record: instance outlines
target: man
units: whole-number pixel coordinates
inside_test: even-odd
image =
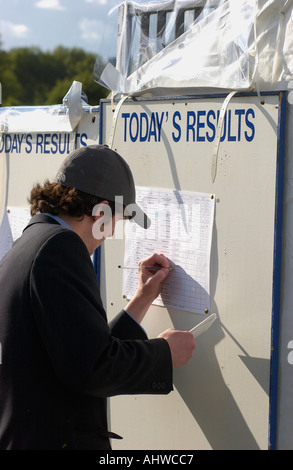
[[[172,389],[172,368],[182,366],[191,358],[195,345],[191,333],[169,329],[154,339],[148,339],[140,324],[147,310],[160,291],[162,283],[169,273],[169,261],[164,255],[156,254],[140,263],[145,266],[160,266],[158,271],[139,270],[139,284],[135,296],[109,325],[102,304],[96,276],[90,256],[109,234],[113,233],[116,220],[121,217],[133,218],[137,223],[149,225],[147,217],[136,204],[134,181],[128,165],[118,154],[105,146],[89,146],[76,150],[66,158],[54,183],[37,184],[32,190],[30,199],[32,219],[10,251],[0,263],[0,341],[2,348],[2,363],[0,367],[0,449],[111,449],[109,438],[120,438],[107,427],[106,398],[119,394],[168,394]],[[118,207],[114,204],[116,195],[121,203]]]

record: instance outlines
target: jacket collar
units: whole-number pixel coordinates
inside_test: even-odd
[[[41,214],[41,213],[32,217],[30,221],[26,227],[25,227],[24,231],[31,226],[38,223],[47,223],[51,224],[60,225],[58,221],[47,215]]]

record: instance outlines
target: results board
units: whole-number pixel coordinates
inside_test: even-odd
[[[199,96],[155,98],[130,98],[124,101],[116,118],[114,134],[112,102],[108,99],[101,102],[100,143],[108,143],[110,135],[114,135],[112,147],[129,162],[137,186],[215,195],[215,208],[210,260],[210,313],[216,313],[218,317],[208,332],[197,338],[197,347],[193,358],[188,365],[174,371],[174,390],[169,396],[139,396],[113,397],[110,402],[110,415],[111,429],[124,437],[122,441],[113,441],[113,449],[267,449],[271,445],[275,413],[274,370],[279,308],[283,170],[284,112],[284,95],[279,94],[254,95],[233,95],[225,112],[217,152],[217,170],[214,181],[211,177],[220,115],[225,96]],[[105,242],[101,256],[101,289],[110,320],[126,302],[123,298],[123,273],[116,267],[123,264],[125,251],[125,237],[114,238]],[[142,324],[151,339],[170,327],[188,331],[203,318],[201,314],[167,306],[152,305]]]

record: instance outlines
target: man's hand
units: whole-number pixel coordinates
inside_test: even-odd
[[[137,290],[133,298],[125,308],[138,322],[141,322],[148,308],[157,297],[161,291],[163,281],[167,278],[170,273],[170,264],[168,259],[162,254],[155,254],[143,260],[139,264],[139,281]],[[155,270],[150,269],[146,269],[147,267],[160,268]]]
[[[170,272],[170,264],[168,259],[162,254],[155,254],[150,257],[141,261],[139,264],[140,269],[139,272],[139,283],[138,290],[140,289],[146,300],[147,300],[151,303],[156,299],[159,294],[161,290],[162,283],[168,276]],[[146,267],[155,268],[161,268],[156,270],[151,270],[145,269]]]
[[[159,335],[159,338],[164,338],[168,343],[170,348],[172,360],[172,364],[175,369],[186,364],[192,358],[195,347],[196,347],[192,333],[185,331],[180,331],[172,329],[169,329]]]

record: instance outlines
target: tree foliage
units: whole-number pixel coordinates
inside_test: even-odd
[[[89,53],[77,48],[68,49],[60,46],[52,52],[44,52],[37,48],[19,48],[6,51],[0,50],[0,81],[2,85],[2,106],[32,106],[57,104],[62,103],[63,98],[69,89],[74,80],[81,82],[83,91],[87,95],[89,104],[94,105],[98,104],[100,99],[107,96],[109,91],[94,82],[92,76],[96,58],[95,54]]]

